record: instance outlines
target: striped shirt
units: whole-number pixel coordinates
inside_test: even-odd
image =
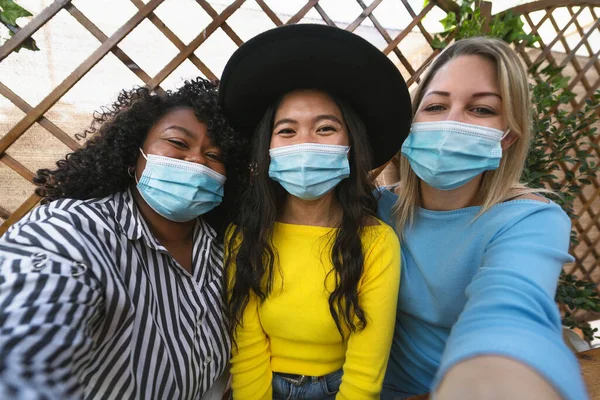
[[[84,200],[64,199],[36,208],[10,229],[0,240],[0,399],[68,399],[75,398],[98,399],[199,399],[223,372],[229,360],[230,342],[223,317],[222,280],[223,249],[211,227],[200,219],[195,226],[193,253],[193,274],[188,273],[153,236],[138,210],[130,192],[126,191],[100,199]]]

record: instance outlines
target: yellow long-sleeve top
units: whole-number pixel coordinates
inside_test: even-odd
[[[396,314],[400,274],[400,246],[395,232],[387,225],[377,220],[378,225],[366,227],[361,238],[364,257],[364,269],[358,288],[359,302],[368,317],[366,329],[350,334],[344,342],[330,313],[328,300],[330,292],[335,288],[334,273],[328,274],[333,268],[331,257],[334,228],[275,223],[272,242],[278,253],[278,266],[274,275],[274,285],[271,295],[261,305],[256,297],[252,297],[244,312],[243,325],[236,330],[237,349],[234,345],[231,370],[233,378],[232,388],[235,400],[272,399],[272,373],[276,372],[316,376],[322,376],[343,368],[343,377],[337,399],[378,399],[389,355]]]

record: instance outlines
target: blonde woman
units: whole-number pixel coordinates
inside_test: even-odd
[[[503,41],[486,38],[472,38],[454,43],[433,62],[414,96],[414,119],[410,134],[402,146],[399,186],[381,192],[380,217],[396,226],[402,245],[402,278],[394,339],[384,384],[383,399],[398,399],[431,391],[436,393],[436,399],[587,399],[576,359],[562,342],[560,316],[553,300],[559,274],[564,263],[573,260],[568,253],[570,221],[560,207],[519,183],[530,141],[530,102],[527,77],[518,57]]]

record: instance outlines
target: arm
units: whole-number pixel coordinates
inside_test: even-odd
[[[400,246],[396,235],[390,227],[383,232],[366,255],[363,276],[359,290],[359,301],[367,316],[367,325],[365,329],[350,335],[346,353],[346,360],[343,367],[344,373],[340,390],[336,398],[353,400],[366,399],[379,399],[380,393],[390,351],[395,321],[400,275]]]
[[[467,304],[449,336],[433,388],[438,389],[436,400],[453,399],[460,392],[460,398],[492,399],[501,394],[510,399],[540,398],[549,399],[558,398],[557,393],[563,398],[577,400],[587,398],[577,361],[562,340],[560,316],[554,298],[558,277],[564,263],[572,260],[568,253],[570,223],[566,215],[555,205],[541,206],[498,233],[485,250],[482,265],[466,290]],[[475,376],[479,383],[472,386]],[[483,389],[488,395],[477,392]],[[468,376],[476,369],[476,375]]]
[[[270,362],[270,342],[261,325],[258,310],[258,301],[255,296],[251,296],[250,300],[244,311],[243,324],[236,329],[231,361],[232,389],[234,399],[253,400],[267,400],[272,398],[272,372]]]
[[[93,345],[92,335],[101,317],[102,292],[99,285],[90,272],[73,277],[74,268],[71,260],[44,248],[19,245],[7,237],[0,239],[0,399],[62,399],[81,398],[83,394],[81,375],[87,357]],[[19,242],[27,241],[26,236],[20,236],[13,229],[11,238],[19,238]],[[44,233],[42,223],[36,226]]]

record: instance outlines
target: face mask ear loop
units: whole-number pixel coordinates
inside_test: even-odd
[[[501,142],[504,138],[508,137],[507,136],[510,132],[510,128],[508,128],[501,138]]]
[[[139,150],[141,154],[146,160],[147,161],[148,159],[146,155],[142,149],[143,148],[139,148]],[[134,177],[137,185],[138,183],[139,185],[139,181],[137,177],[137,174],[134,173]]]

